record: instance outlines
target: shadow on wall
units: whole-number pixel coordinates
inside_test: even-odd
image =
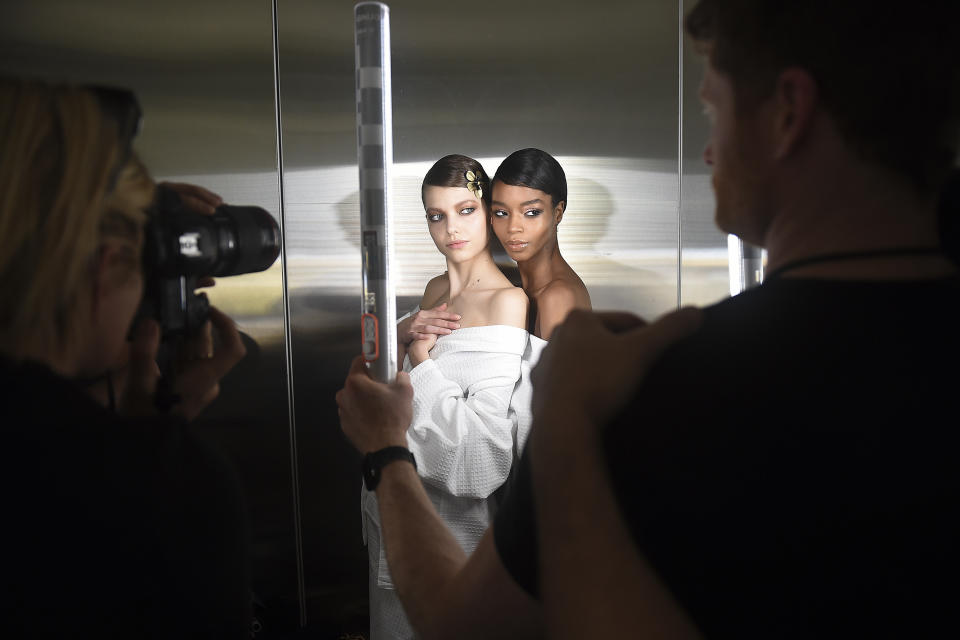
[[[659,219],[646,219],[616,211],[617,201],[606,186],[590,178],[568,177],[569,206],[559,227],[559,241],[562,254],[585,282],[595,309],[616,309],[642,313],[669,309],[676,304],[676,255],[674,246],[665,254],[656,237],[644,238],[644,232],[649,230],[648,237],[657,231]],[[397,264],[398,315],[407,312],[419,301],[419,295],[429,278],[443,271],[442,260],[432,246],[425,228],[405,218],[394,222],[394,247]],[[345,240],[360,251],[359,193],[353,192],[335,204],[337,224]],[[522,285],[516,265],[508,256],[494,235],[490,248],[496,263],[516,287]],[[645,206],[645,215],[663,215],[651,207],[649,198],[638,198]],[[625,250],[621,238],[638,239],[638,247]],[[416,291],[415,299],[398,293]],[[617,220],[618,228],[611,229],[611,220]]]
[[[589,291],[593,308],[597,310],[623,310],[638,313],[650,307],[665,309],[676,303],[676,283],[665,276],[663,271],[638,267],[615,249],[606,249],[604,240],[611,231],[610,224],[616,212],[615,201],[607,187],[589,178],[571,177],[568,181],[568,206],[559,228],[561,252],[583,280]],[[636,228],[654,225],[639,219],[625,218],[621,213],[619,223],[626,228],[613,229],[614,237],[637,238]]]

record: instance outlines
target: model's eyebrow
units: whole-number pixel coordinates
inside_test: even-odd
[[[475,209],[479,202],[475,200],[464,200],[454,205],[454,208],[457,209],[464,208],[468,206],[473,206]],[[443,210],[435,207],[430,207],[426,209],[426,214],[435,213],[443,214],[445,212]]]
[[[533,200],[527,201],[520,203],[521,208],[529,205],[536,204],[543,204],[542,200],[538,198]],[[493,200],[492,203],[494,205],[505,207],[508,205],[500,201]]]

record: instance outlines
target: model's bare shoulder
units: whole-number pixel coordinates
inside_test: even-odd
[[[513,326],[520,328],[526,328],[526,320],[529,301],[522,288],[510,286],[498,290],[492,295],[490,306],[490,324],[495,324]]]
[[[557,278],[551,282],[536,295],[537,309],[537,332],[541,338],[548,339],[554,328],[561,324],[572,309],[591,309],[590,299],[585,287],[578,277],[576,281],[565,278]]]
[[[444,301],[449,291],[449,280],[447,272],[434,277],[426,285],[420,304],[421,309],[431,309]]]
[[[583,306],[581,291],[577,283],[564,279],[555,279],[543,288],[537,296],[538,309],[541,313],[545,310],[561,313],[565,316],[571,310]]]

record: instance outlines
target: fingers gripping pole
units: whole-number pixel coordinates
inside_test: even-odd
[[[397,362],[395,294],[391,277],[392,251],[392,215],[390,177],[392,162],[392,129],[389,9],[385,4],[377,2],[359,2],[355,8],[355,25],[358,153],[363,276],[362,309],[361,321],[363,354],[373,376],[380,381],[393,381],[396,375]]]

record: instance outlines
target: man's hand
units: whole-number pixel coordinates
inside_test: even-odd
[[[573,311],[554,333],[534,372],[534,424],[528,445],[538,527],[540,580],[546,627],[545,636],[558,639],[596,637],[699,638],[696,627],[659,578],[636,545],[613,492],[598,429],[623,407],[639,383],[670,344],[694,332],[700,323],[700,311],[690,308],[669,314],[651,325],[626,314],[597,314]],[[639,423],[636,428],[659,427]]]
[[[352,363],[343,387],[336,395],[342,430],[357,450],[361,453],[373,452],[388,446],[407,446],[406,432],[412,419],[413,409],[413,389],[406,373],[398,372],[394,383],[382,383],[371,378],[362,356],[357,356]]]
[[[422,310],[405,319],[398,324],[398,340],[403,344],[410,345],[414,340],[423,339],[431,336],[435,338],[440,335],[448,335],[454,330],[460,328],[459,322],[461,315],[445,311],[448,303],[444,303],[432,309]]]
[[[533,409],[535,423],[552,421],[539,418],[563,416],[573,412],[590,417],[595,424],[602,424],[624,406],[630,394],[664,350],[678,340],[692,333],[700,324],[700,310],[693,308],[686,308],[666,315],[649,325],[638,317],[624,313],[594,313],[575,309],[556,330],[533,372]]]

